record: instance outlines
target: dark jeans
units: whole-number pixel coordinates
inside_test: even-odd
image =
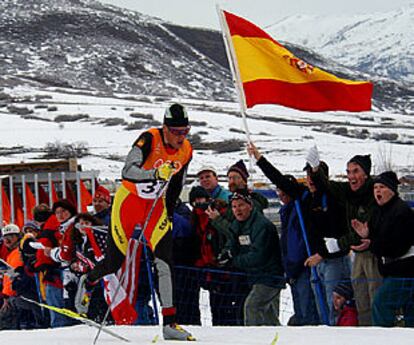
[[[405,327],[414,327],[414,279],[394,278],[384,278],[383,285],[377,289],[372,307],[372,317],[374,326],[391,327],[396,325],[398,316],[402,316]]]
[[[319,317],[313,292],[310,281],[310,269],[306,267],[302,272],[296,279],[290,279],[289,284],[291,288],[292,295],[293,301],[293,305],[295,314],[294,321],[295,319],[294,325],[300,326],[305,325],[319,325],[320,323]]]

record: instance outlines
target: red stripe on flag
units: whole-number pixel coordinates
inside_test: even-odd
[[[311,83],[297,84],[274,80],[262,79],[254,81],[243,83],[243,87],[245,92],[247,108],[249,108],[256,104],[277,104],[296,109],[306,111],[328,111],[342,110],[354,112],[371,110],[371,100],[370,96],[373,89],[373,83],[363,83],[359,85],[352,85],[341,83],[320,81]]]
[[[231,36],[236,35],[244,37],[248,37],[263,38],[271,40],[274,43],[278,45],[284,47],[274,39],[268,34],[254,24],[248,21],[229,12],[223,11],[228,25]]]

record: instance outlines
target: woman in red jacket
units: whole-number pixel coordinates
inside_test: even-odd
[[[73,225],[73,220],[76,213],[76,209],[67,199],[61,199],[53,204],[52,210],[54,215],[50,216],[43,226],[42,231],[38,239],[47,249],[37,251],[37,261],[36,268],[44,273],[44,279],[46,294],[46,303],[60,308],[66,307],[64,297],[64,281],[62,262],[57,260],[53,260],[53,255],[51,256],[53,249],[59,247],[66,229]],[[71,325],[72,322],[69,318],[51,311],[51,328]]]

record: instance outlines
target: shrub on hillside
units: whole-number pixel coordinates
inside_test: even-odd
[[[54,121],[59,123],[60,122],[73,122],[82,120],[90,118],[88,114],[75,114],[73,115],[59,115],[54,118]]]
[[[53,159],[66,159],[74,157],[79,158],[83,157],[89,154],[89,149],[87,143],[83,142],[67,143],[62,143],[58,141],[52,143],[47,143],[44,149],[45,153],[42,158]]]

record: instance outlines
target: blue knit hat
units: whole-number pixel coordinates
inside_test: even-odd
[[[334,292],[341,296],[345,298],[345,300],[350,300],[353,298],[353,294],[354,294],[352,286],[350,282],[342,282],[335,286],[334,290],[333,288],[333,292]]]

